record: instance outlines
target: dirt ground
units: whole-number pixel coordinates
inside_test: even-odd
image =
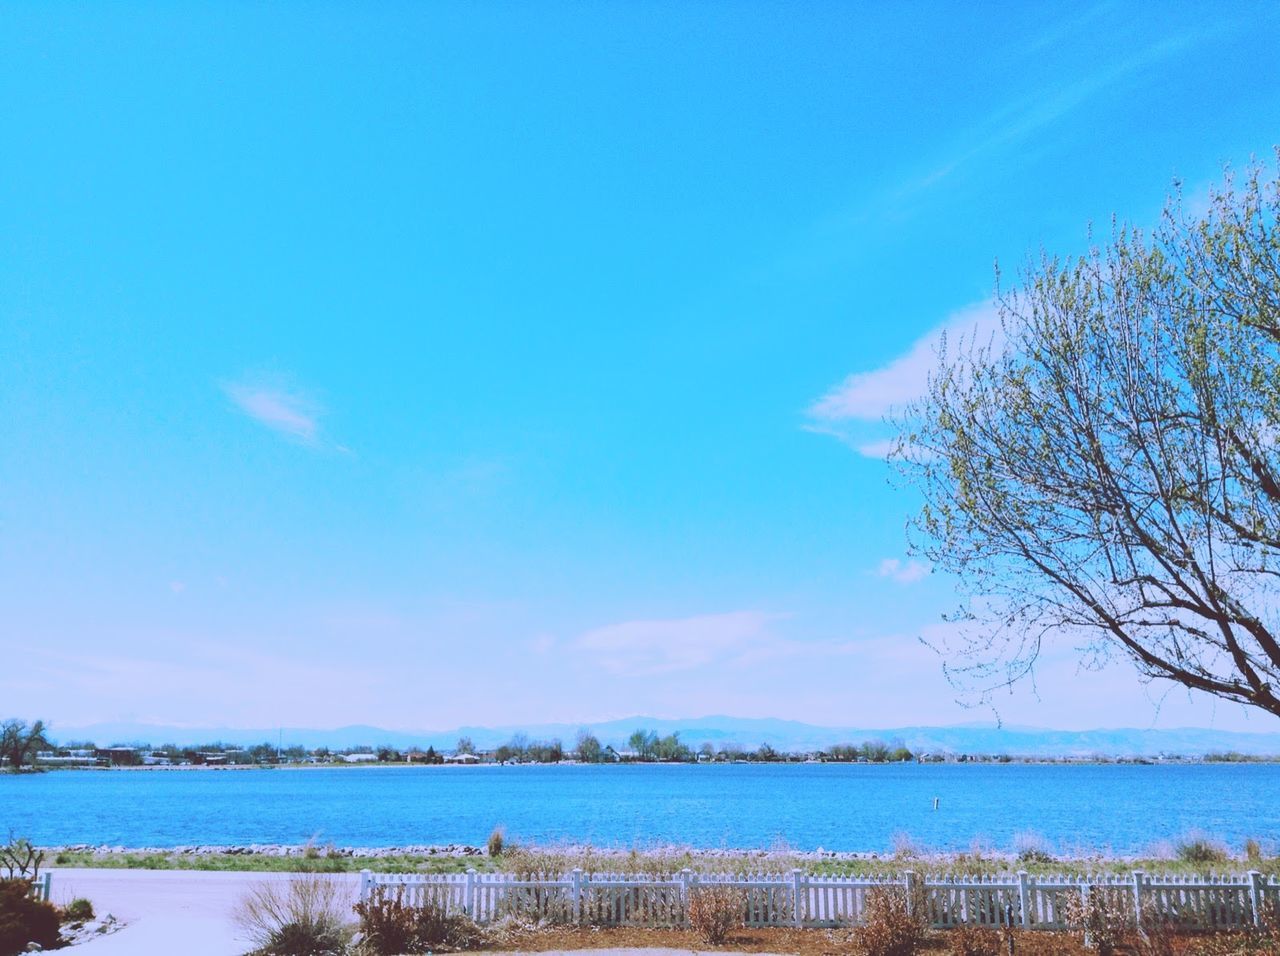
[[[605,928],[552,928],[513,937],[498,947],[504,952],[566,952],[603,949],[656,949],[699,952],[796,954],[800,956],[846,956],[857,952],[852,930],[782,929],[744,929],[733,932],[723,945],[714,947],[702,943],[696,934],[686,930],[609,927]],[[1096,956],[1096,952],[1084,950],[1081,944],[1061,934],[1018,934],[1015,939],[1016,956]],[[950,952],[945,935],[930,936],[925,956],[946,956]]]
[[[785,954],[800,956],[855,956],[859,953],[854,930],[780,929],[746,929],[735,931],[722,946],[707,946],[691,931],[614,927],[606,928],[549,928],[505,939],[487,954],[497,956],[501,953],[563,953],[594,950],[646,950],[650,952]],[[1086,949],[1077,933],[1014,932],[1014,956],[1097,956],[1097,949]],[[1199,956],[1214,936],[1181,936],[1171,939],[1168,956]],[[920,956],[956,956],[954,933],[931,932]],[[1149,950],[1133,945],[1121,945],[1116,956],[1152,956]],[[1255,956],[1280,956],[1279,949],[1255,950]],[[1214,956],[1233,952],[1235,947],[1212,946]],[[1000,936],[999,956],[1007,956],[1007,938]]]

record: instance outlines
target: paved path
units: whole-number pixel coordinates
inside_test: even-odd
[[[232,915],[242,896],[258,882],[288,880],[289,874],[259,873],[101,869],[70,869],[53,871],[53,901],[60,904],[80,895],[91,900],[98,915],[111,914],[128,924],[123,930],[74,948],[88,956],[208,956],[242,956],[251,946],[241,938]],[[339,874],[335,878],[352,884],[353,899],[359,876],[355,874]]]

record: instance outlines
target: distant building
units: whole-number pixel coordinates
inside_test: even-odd
[[[95,757],[115,766],[135,766],[141,763],[140,755],[136,748],[128,747],[109,747],[95,749]]]
[[[378,759],[378,755],[371,753],[352,753],[343,755],[342,759],[347,763],[355,763],[376,762]]]
[[[93,750],[72,750],[59,752],[55,751],[41,751],[36,754],[36,763],[48,766],[97,766],[99,762]]]

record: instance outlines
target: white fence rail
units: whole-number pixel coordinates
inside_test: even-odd
[[[574,871],[557,878],[521,879],[508,874],[401,875],[361,871],[361,900],[380,892],[401,896],[407,904],[422,905],[430,901],[453,913],[464,913],[483,924],[511,915],[560,922],[658,927],[687,925],[689,897],[701,887],[722,886],[741,891],[746,926],[839,927],[860,925],[865,919],[868,894],[877,888],[896,887],[906,891],[909,905],[925,907],[927,920],[935,929],[966,925],[1051,930],[1067,929],[1066,900],[1102,891],[1119,895],[1131,908],[1134,923],[1156,916],[1188,930],[1232,929],[1258,925],[1268,907],[1280,907],[1280,880],[1257,873],[1206,877],[1152,876],[1138,870],[1128,876],[1034,877],[1025,872],[988,877],[924,878],[911,871],[898,878],[873,879],[813,876],[798,870],[776,875],[707,875],[685,870],[667,877]]]
[[[49,902],[51,891],[52,874],[49,870],[34,879],[30,880],[30,894],[33,899],[44,902]]]

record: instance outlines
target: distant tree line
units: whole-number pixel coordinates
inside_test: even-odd
[[[702,743],[696,750],[681,740],[678,731],[663,735],[641,727],[631,734],[623,750],[608,746],[586,728],[579,732],[573,750],[566,750],[560,739],[532,740],[520,732],[485,756],[495,762],[558,763],[571,758],[583,763],[624,762],[779,762],[813,759],[840,762],[886,763],[913,760],[917,756],[901,742],[867,741],[859,745],[843,744],[810,754],[783,753],[766,743],[753,750],[734,743]],[[28,725],[25,721],[10,719],[0,724],[0,756],[10,768],[19,769],[34,762],[36,753],[41,750],[88,751],[117,766],[140,765],[152,758],[165,758],[172,763],[197,764],[212,762],[229,765],[253,765],[337,759],[346,754],[363,754],[385,763],[443,764],[447,757],[432,746],[402,750],[386,746],[363,746],[336,752],[325,746],[309,749],[297,744],[284,747],[268,742],[244,746],[217,741],[187,746],[166,743],[154,748],[148,743],[117,743],[101,749],[92,742],[67,741],[55,749],[41,720]],[[458,740],[453,754],[480,756],[470,736]],[[1234,755],[1221,755],[1217,759],[1232,759]]]
[[[878,763],[912,761],[915,757],[914,753],[900,742],[889,744],[882,741],[867,741],[860,745],[843,744],[832,747],[825,755],[829,760],[837,762],[863,762]]]

